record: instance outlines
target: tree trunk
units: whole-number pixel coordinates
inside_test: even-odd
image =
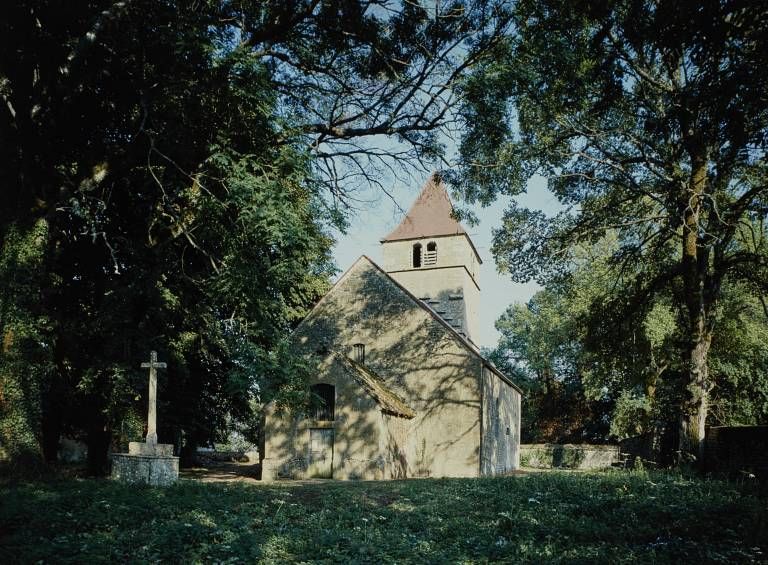
[[[104,420],[96,419],[89,427],[87,435],[88,457],[87,456],[88,474],[92,476],[101,476],[107,473],[108,469],[108,453],[110,445],[111,435],[109,430]]]
[[[708,357],[712,335],[712,316],[717,292],[712,287],[709,262],[710,252],[708,245],[702,239],[701,213],[707,180],[707,161],[705,156],[693,154],[691,179],[683,198],[684,217],[682,259],[685,300],[688,317],[688,344],[683,357],[686,377],[684,398],[681,403],[678,449],[682,460],[701,461],[703,456],[706,420],[709,406],[708,399],[709,388]]]
[[[679,447],[680,453],[690,461],[693,457],[698,462],[702,462],[704,455],[705,426],[709,408],[709,395],[708,354],[711,342],[711,332],[704,330],[699,334],[697,339],[690,344],[686,355],[687,375],[687,384],[681,412]]]

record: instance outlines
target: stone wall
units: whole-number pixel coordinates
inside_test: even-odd
[[[729,472],[742,471],[752,472],[764,476],[768,476],[768,426],[735,426],[731,427],[711,427],[707,429],[705,448],[705,465],[708,470]]]
[[[145,484],[157,486],[168,486],[174,484],[178,478],[179,472],[179,458],[171,456],[147,456],[123,454],[112,454],[112,478],[121,482],[132,484]]]
[[[578,469],[583,470],[608,468],[620,462],[620,454],[619,447],[615,445],[573,444],[522,444],[521,449],[521,463],[523,467],[544,469],[553,468]]]
[[[384,414],[383,419],[386,431],[381,437],[385,444],[381,448],[382,452],[386,454],[387,469],[385,475],[386,479],[402,479],[407,477],[408,470],[407,461],[407,441],[410,422],[405,418],[389,414]]]
[[[483,367],[483,424],[481,452],[481,474],[486,476],[506,473],[520,467],[520,411],[521,397],[520,393],[493,373],[490,369]]]

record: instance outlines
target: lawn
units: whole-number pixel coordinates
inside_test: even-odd
[[[0,487],[0,562],[105,562],[109,561],[244,562],[324,561],[331,562],[461,562],[508,561],[557,562],[760,562],[768,560],[768,498],[762,486],[694,478],[672,473],[617,472],[586,474],[552,473],[489,479],[447,479],[382,482],[324,482],[270,485],[184,481],[169,489],[124,486],[107,480],[69,480]]]

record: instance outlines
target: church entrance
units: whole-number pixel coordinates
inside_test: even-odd
[[[311,478],[332,478],[332,471],[334,430],[331,428],[310,428],[310,443],[309,464],[307,472],[307,476]]]

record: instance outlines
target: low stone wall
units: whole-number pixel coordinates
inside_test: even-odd
[[[620,462],[620,454],[619,447],[615,445],[571,444],[522,444],[521,449],[521,467],[546,469],[553,468],[578,469],[600,469],[610,467]]]
[[[708,470],[715,471],[736,472],[740,471],[751,472],[764,476],[768,476],[768,426],[723,426],[707,428],[705,447],[705,465]]]

